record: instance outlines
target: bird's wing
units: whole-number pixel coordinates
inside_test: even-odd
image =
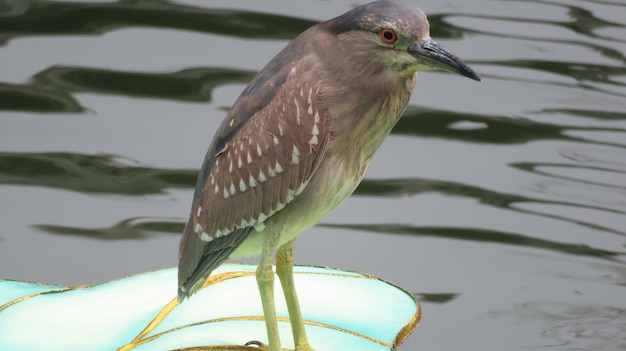
[[[187,296],[197,289],[194,285],[227,259],[230,254],[247,236],[251,230],[261,230],[265,221],[293,200],[303,190],[323,155],[329,138],[328,123],[325,110],[318,108],[319,88],[308,83],[315,80],[300,76],[299,68],[311,75],[312,70],[301,67],[307,60],[287,66],[286,79],[280,87],[267,87],[276,91],[262,108],[247,118],[239,116],[246,108],[246,101],[240,98],[224,121],[206,158],[196,190],[191,215],[183,234],[179,254],[179,295]]]

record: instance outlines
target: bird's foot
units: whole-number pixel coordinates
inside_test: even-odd
[[[252,341],[247,342],[244,346],[254,347],[264,351],[274,351],[270,349],[269,345],[256,340],[252,340]],[[315,351],[308,343],[304,345],[299,345],[294,349],[290,349],[282,348],[279,350],[284,351]]]

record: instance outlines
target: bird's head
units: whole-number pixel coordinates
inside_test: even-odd
[[[414,6],[395,0],[381,0],[358,7],[322,24],[328,30],[335,35],[347,58],[355,68],[363,70],[388,69],[398,72],[403,76],[412,75],[418,71],[431,70],[442,70],[457,74],[479,81],[479,77],[471,68],[455,55],[451,53],[430,38],[429,23],[424,12]]]

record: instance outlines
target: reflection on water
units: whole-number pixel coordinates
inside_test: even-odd
[[[506,116],[494,116],[452,112],[453,111],[422,109],[414,106],[410,106],[403,117],[399,122],[393,132],[399,134],[445,138],[472,142],[505,144],[514,143],[524,143],[539,140],[566,140],[577,141],[582,139],[569,136],[564,133],[569,130],[590,130],[589,128],[573,126],[557,125],[530,120],[526,118],[514,118]],[[450,127],[459,122],[472,122],[485,127],[467,129]],[[591,130],[609,131],[616,130],[611,128],[596,128]]]
[[[454,299],[459,295],[455,293],[415,293],[415,294],[419,299],[421,303],[427,302],[428,303],[446,303]]]
[[[22,85],[16,84],[0,83],[0,110],[15,111],[28,111],[45,113],[62,112],[84,112],[84,108],[73,98],[69,94],[31,85]]]
[[[255,72],[213,68],[191,68],[176,72],[153,74],[129,72],[118,72],[100,69],[73,67],[62,67],[56,66],[35,75],[33,79],[38,86],[46,86],[72,93],[81,93],[86,92],[163,99],[172,99],[186,101],[210,102],[213,89],[224,84],[245,83],[253,78]]]
[[[106,228],[85,228],[61,226],[46,224],[37,224],[33,226],[37,229],[51,234],[85,237],[92,239],[107,240],[129,240],[145,238],[157,232],[174,234],[179,235],[183,230],[185,223],[181,222],[167,222],[162,219],[157,220],[145,218],[129,218]]]
[[[44,112],[84,112],[85,108],[79,105],[77,101],[72,97],[72,93],[93,93],[187,101],[210,102],[213,89],[224,84],[244,83],[252,79],[254,72],[213,68],[192,68],[172,73],[161,73],[155,74],[128,72],[117,72],[108,70],[77,67],[68,67],[54,66],[33,76],[32,83],[25,85],[0,85],[0,102],[7,101],[0,105],[1,110]]]
[[[586,245],[577,245],[554,242],[537,238],[533,238],[518,234],[482,229],[443,227],[413,227],[398,225],[337,225],[323,224],[321,225],[333,228],[339,228],[395,234],[419,236],[435,236],[441,238],[445,238],[459,240],[482,241],[492,243],[500,243],[509,245],[526,246],[541,249],[547,249],[568,254],[589,256],[598,258],[609,259],[618,256],[624,256],[626,251],[614,252],[593,248]]]
[[[82,192],[133,195],[143,195],[163,193],[169,188],[192,187],[197,176],[197,171],[158,169],[120,163],[121,159],[110,155],[86,155],[67,153],[0,153],[0,184],[24,185],[49,187]]]
[[[141,26],[190,30],[246,38],[261,38],[290,39],[317,22],[313,21],[265,13],[225,9],[202,8],[155,0],[138,2],[134,1],[125,1],[92,3],[68,2],[41,2],[34,0],[8,0],[0,8],[0,15],[4,18],[0,27],[4,44],[13,37],[29,35],[99,34],[130,26]]]
[[[626,4],[618,1],[546,1],[482,2],[420,0],[419,5],[429,13],[432,36],[473,65],[486,80],[475,86],[445,74],[423,73],[412,102],[352,199],[319,227],[312,229],[327,250],[336,249],[358,261],[360,251],[386,276],[398,275],[424,304],[424,322],[401,349],[493,349],[626,350],[626,146]],[[160,1],[75,1],[69,2],[0,0],[0,202],[3,207],[0,230],[0,277],[28,280],[46,280],[51,271],[62,271],[65,281],[47,281],[64,284],[93,283],[137,272],[138,263],[153,257],[156,240],[166,240],[172,254],[151,269],[161,268],[175,261],[177,239],[184,222],[201,158],[224,112],[254,73],[291,38],[318,21],[340,13],[354,4],[345,1],[292,3],[280,0],[269,0],[262,11],[252,2]],[[405,243],[393,257],[381,256],[382,242],[362,240],[374,232],[377,238]],[[301,247],[299,256],[332,266],[337,258]]]

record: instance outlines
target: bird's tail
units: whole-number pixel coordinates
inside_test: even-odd
[[[184,229],[182,237],[180,242],[179,249],[178,280],[178,302],[182,303],[184,299],[192,295],[197,289],[192,288],[199,278],[195,274],[198,270],[198,265],[200,262],[203,255],[205,243],[201,241],[197,234],[191,230],[192,227],[191,218]]]
[[[209,242],[202,241],[198,235],[192,229],[194,226],[191,218],[185,227],[179,248],[178,283],[178,299],[179,303],[192,295],[200,289],[213,270],[218,267],[228,259],[230,255],[250,233],[252,227],[244,228],[235,230],[227,235],[214,239]]]

